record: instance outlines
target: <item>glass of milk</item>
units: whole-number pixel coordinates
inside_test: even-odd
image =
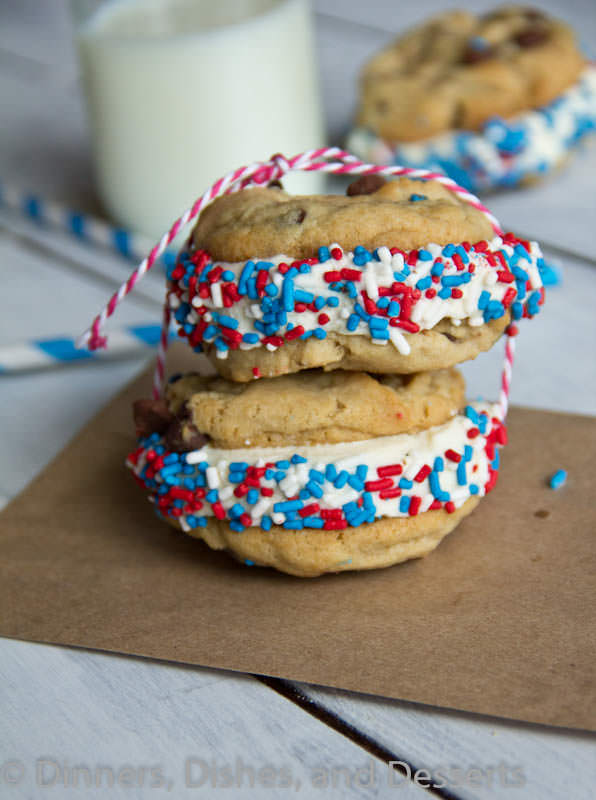
[[[240,165],[269,158],[276,151],[289,155],[323,144],[324,137],[308,0],[74,0],[72,4],[92,138],[98,188],[108,213],[120,224],[157,238],[215,180]],[[320,190],[321,176],[296,174],[284,180],[284,187],[301,193]]]

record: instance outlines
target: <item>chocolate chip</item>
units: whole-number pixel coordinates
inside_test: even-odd
[[[133,417],[136,429],[137,436],[147,436],[153,433],[163,434],[174,419],[166,404],[163,400],[140,399],[133,402]]]
[[[473,65],[488,60],[494,56],[494,49],[489,47],[485,48],[480,48],[469,45],[464,50],[460,59],[461,63],[468,65]]]
[[[365,195],[374,193],[382,187],[387,181],[381,175],[372,175],[364,175],[355,180],[347,187],[346,194],[351,197],[361,195]]]
[[[465,108],[464,104],[460,102],[461,103],[456,103],[453,109],[451,121],[451,127],[455,129],[459,129],[463,127],[464,120],[465,116]]]
[[[549,32],[544,26],[533,26],[525,29],[514,36],[514,40],[521,48],[531,48],[543,44],[549,37]]]
[[[533,8],[526,8],[523,12],[526,19],[535,21],[540,20],[546,20],[546,15],[541,10]]]
[[[184,452],[201,449],[208,441],[209,437],[199,432],[197,428],[192,424],[181,418],[177,418],[171,423],[166,432],[164,437],[166,446],[169,450],[177,452]]]
[[[446,337],[449,341],[454,342],[456,341],[456,337],[451,334],[447,332],[443,332],[442,335]]]

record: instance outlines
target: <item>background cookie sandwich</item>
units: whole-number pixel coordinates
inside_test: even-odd
[[[370,60],[362,74],[356,124],[348,140],[348,147],[368,162],[383,164],[395,163],[443,171],[459,183],[475,191],[511,186],[535,179],[561,164],[577,143],[596,127],[596,67],[587,62],[570,27],[538,10],[509,6],[479,17],[464,11],[447,12],[404,34]]]

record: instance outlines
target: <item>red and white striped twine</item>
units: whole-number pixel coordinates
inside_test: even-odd
[[[299,171],[354,175],[376,174],[390,176],[402,176],[437,181],[456,194],[465,202],[482,212],[486,217],[497,235],[502,235],[502,230],[497,219],[477,197],[443,174],[426,170],[397,166],[383,166],[366,164],[347,152],[336,147],[328,147],[306,151],[290,158],[278,153],[265,162],[256,162],[237,169],[218,180],[182,214],[128,278],[112,296],[84,333],[77,340],[77,347],[93,350],[107,346],[107,338],[102,335],[103,327],[121,302],[152,267],[176,236],[191,222],[196,219],[202,210],[219,196],[238,191],[251,185],[262,185],[281,178],[287,173]],[[170,313],[166,298],[152,394],[157,398],[161,396],[165,373],[165,364],[170,318]],[[506,416],[514,350],[513,338],[508,335],[502,377],[500,400],[502,420]]]

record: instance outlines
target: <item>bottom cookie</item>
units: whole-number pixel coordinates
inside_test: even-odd
[[[428,511],[415,517],[385,518],[343,530],[289,530],[275,524],[267,532],[257,528],[248,528],[241,532],[231,530],[227,521],[209,520],[205,528],[197,528],[187,531],[191,536],[201,539],[213,550],[225,550],[246,564],[258,566],[270,566],[285,573],[300,577],[317,577],[324,573],[381,568],[426,555],[436,548],[443,538],[453,530],[465,516],[471,513],[479,502],[479,497],[470,497],[463,505],[452,513],[442,510]],[[167,518],[174,527],[180,527],[175,519]]]

